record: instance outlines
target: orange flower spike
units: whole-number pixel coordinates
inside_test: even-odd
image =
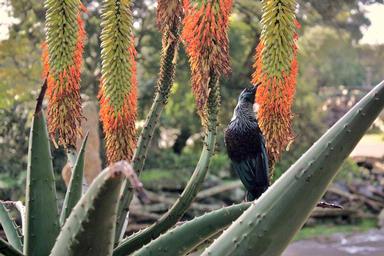
[[[179,17],[182,17],[183,9],[182,3],[181,0],[158,0],[157,13],[157,24],[161,32],[163,32],[163,33],[168,29],[175,25],[175,23],[179,22]]]
[[[226,75],[230,72],[227,28],[228,30],[228,19],[232,6],[232,0],[211,0],[207,1],[197,2],[191,6],[188,1],[184,1],[184,6],[186,15],[184,19],[184,29],[181,36],[184,40],[191,67],[192,79],[192,86],[196,101],[198,112],[203,120],[203,123],[206,123],[206,107],[208,95],[208,84],[212,71],[216,76]],[[224,12],[218,11],[219,10],[224,10]]]
[[[102,75],[99,95],[100,107],[100,118],[102,122],[105,135],[105,144],[107,157],[110,164],[121,160],[131,160],[136,146],[136,132],[135,125],[137,109],[137,93],[136,64],[135,59],[136,53],[134,45],[131,5],[131,1],[105,0],[102,7],[102,25],[101,40],[102,52],[101,56],[102,62]]]
[[[42,58],[43,68],[42,77],[44,80],[47,76],[49,72],[49,57],[48,46],[46,42],[44,42],[41,44],[42,54]],[[49,81],[48,82],[49,84]]]
[[[43,44],[43,58],[44,68],[43,75],[48,77],[48,86],[47,90],[48,106],[47,112],[48,118],[48,131],[54,142],[57,135],[58,138],[58,144],[67,147],[74,147],[77,139],[81,134],[80,126],[82,118],[80,90],[80,71],[82,64],[83,45],[85,37],[84,25],[81,16],[85,8],[79,0],[46,0],[45,5],[47,9],[46,16],[46,43]]]
[[[260,42],[256,49],[256,55],[252,80],[253,84],[261,83],[258,91],[257,100],[260,106],[258,116],[261,128],[266,138],[270,161],[272,165],[279,159],[281,154],[293,139],[293,134],[291,126],[292,113],[291,111],[295,90],[297,70],[297,62],[296,57],[297,49],[296,45],[297,35],[295,28],[299,28],[299,24],[295,19],[295,11],[296,1],[292,0],[269,0],[262,2],[264,15],[261,22],[263,26]],[[283,19],[284,23],[279,21]]]

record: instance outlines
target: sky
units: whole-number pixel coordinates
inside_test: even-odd
[[[8,27],[16,20],[14,19],[9,17],[10,15],[11,10],[10,6],[6,4],[7,2],[7,0],[0,0],[0,40],[6,39],[8,36]]]
[[[359,43],[364,44],[384,44],[384,5],[380,4],[372,4],[364,7],[367,12],[366,16],[370,19],[371,25],[367,28],[362,28],[363,36]],[[10,8],[6,6],[6,0],[0,0],[0,40],[6,39],[8,35],[8,28],[12,23],[18,21],[9,17],[10,12]]]
[[[366,29],[363,28],[362,31],[364,36],[363,37],[360,41],[359,43],[364,44],[384,44],[384,5],[382,4],[373,4],[368,6],[364,7],[365,8],[367,12],[366,16],[370,19],[371,23],[371,25]]]

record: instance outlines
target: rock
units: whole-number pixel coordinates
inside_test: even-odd
[[[88,139],[85,151],[84,175],[88,184],[90,184],[93,180],[102,170],[100,154],[100,147],[99,124],[99,120],[97,103],[92,101],[88,101],[83,104],[83,112],[85,119],[82,124],[82,128],[84,135],[88,130],[89,134]],[[62,176],[64,180],[66,185],[68,186],[71,175],[71,169],[68,164],[62,169]],[[76,147],[78,151],[81,146],[82,140],[78,139]]]
[[[384,210],[383,208],[378,216],[378,224],[380,228],[384,229]]]

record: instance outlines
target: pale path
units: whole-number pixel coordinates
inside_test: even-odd
[[[293,242],[281,256],[357,256],[384,256],[384,230],[373,230],[363,233],[347,235],[336,234],[328,237],[324,237]]]
[[[379,158],[383,158],[384,156],[384,143],[370,143],[366,142],[364,143],[358,144],[350,156],[353,157],[358,156]]]
[[[371,157],[381,159],[379,158],[384,158],[384,142],[383,137],[384,135],[367,135],[369,136],[364,136],[360,142],[357,145],[350,155],[352,157]]]

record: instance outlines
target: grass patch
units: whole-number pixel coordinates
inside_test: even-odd
[[[173,175],[170,171],[168,171],[157,169],[150,169],[152,170],[147,170],[142,173],[140,179],[144,182],[148,182],[155,181],[163,179],[172,178],[172,174]]]
[[[172,169],[168,170],[158,169],[151,169],[149,170],[145,170],[141,175],[140,179],[146,189],[153,190],[179,190],[185,187],[190,177],[190,175],[187,171],[182,169],[178,170],[174,170]]]
[[[338,233],[347,234],[358,232],[364,232],[376,227],[376,219],[364,219],[359,223],[355,225],[340,225],[326,224],[322,224],[311,227],[305,227],[301,229],[299,233],[295,236],[294,240],[301,240],[308,239],[320,236],[327,236]]]

